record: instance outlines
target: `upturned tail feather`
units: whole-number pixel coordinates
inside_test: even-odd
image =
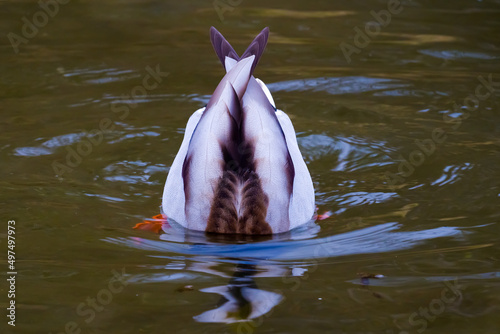
[[[227,71],[225,60],[226,56],[237,61],[248,57],[253,55],[256,57],[254,62],[252,66],[251,72],[252,74],[259,61],[266,47],[269,35],[269,28],[267,27],[262,30],[254,39],[250,44],[240,58],[235,50],[219,31],[215,27],[211,27],[210,32],[210,38],[214,49],[221,63]]]

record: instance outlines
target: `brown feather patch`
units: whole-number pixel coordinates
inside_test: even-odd
[[[240,234],[244,234],[265,235],[272,234],[272,229],[265,219],[267,214],[268,198],[262,189],[261,181],[256,173],[250,170],[240,173],[227,169],[219,180],[212,204],[207,224],[206,232],[211,233]]]

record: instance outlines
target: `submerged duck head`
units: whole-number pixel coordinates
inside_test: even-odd
[[[314,189],[310,174],[299,150],[294,129],[289,117],[276,107],[269,90],[263,82],[252,75],[266,46],[269,34],[268,27],[260,32],[240,58],[224,37],[213,26],[210,31],[211,42],[226,72],[206,106],[194,112],[188,121],[182,143],[168,174],[163,194],[162,209],[167,216],[188,229],[217,233],[254,234],[269,234],[285,232],[311,220],[315,210]]]

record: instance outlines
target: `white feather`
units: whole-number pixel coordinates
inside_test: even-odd
[[[186,127],[183,140],[179,150],[170,168],[165,185],[162,200],[162,207],[163,213],[183,226],[187,226],[187,223],[185,215],[185,203],[184,184],[182,176],[182,168],[187,153],[190,140],[197,125],[206,107],[203,107],[194,112],[189,119]]]

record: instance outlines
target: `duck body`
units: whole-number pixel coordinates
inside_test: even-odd
[[[217,233],[254,234],[269,234],[285,232],[311,220],[315,211],[315,200],[312,179],[298,147],[295,131],[289,117],[280,110],[276,109],[271,94],[263,82],[253,76],[253,72],[266,46],[269,32],[266,27],[255,39],[240,58],[232,47],[216,29],[212,27],[211,38],[215,51],[227,72],[220,82],[206,106],[194,112],[188,121],[182,143],[168,174],[163,194],[162,209],[167,216],[188,229]]]

